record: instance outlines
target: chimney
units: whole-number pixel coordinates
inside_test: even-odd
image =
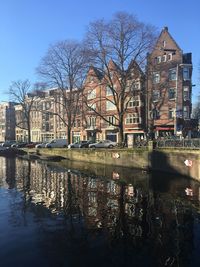
[[[166,25],[164,28],[165,31],[168,31],[168,27]]]

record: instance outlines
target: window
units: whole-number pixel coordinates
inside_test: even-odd
[[[113,116],[107,116],[107,120],[110,121],[106,124],[108,124],[108,126],[115,124],[116,124],[116,118]]]
[[[169,100],[171,100],[175,99],[176,93],[175,92],[175,88],[169,88],[168,91],[168,96]]]
[[[134,113],[132,114],[127,114],[126,119],[126,124],[131,124],[140,123],[139,113],[138,115],[138,113]]]
[[[152,111],[152,117],[154,120],[159,119],[159,112],[155,107]]]
[[[106,110],[115,110],[116,108],[116,107],[112,102],[108,101],[106,101]]]
[[[95,127],[96,125],[96,117],[89,117],[88,120],[88,126],[91,127]]]
[[[90,103],[92,104],[88,104],[90,111],[96,110],[96,103]]]
[[[167,58],[167,55],[165,53],[162,58],[162,61],[165,62],[166,62]]]
[[[132,89],[135,90],[139,90],[140,88],[140,82],[134,82],[132,86]]]
[[[160,74],[158,72],[154,72],[153,75],[153,81],[154,85],[155,83],[159,83],[160,81]]]
[[[167,46],[166,45],[166,41],[164,39],[163,41],[163,47]]]
[[[160,91],[158,90],[154,90],[152,96],[152,100],[154,101],[158,101],[160,97]]]
[[[46,109],[50,109],[51,105],[51,102],[46,102]]]
[[[184,87],[183,88],[183,97],[184,101],[189,100],[190,99],[189,94],[189,88],[190,87],[186,86]]]
[[[190,80],[190,75],[189,68],[188,67],[184,67],[183,70],[183,79],[186,80]]]
[[[183,109],[183,113],[184,119],[189,119],[189,106],[184,106]]]
[[[90,91],[88,91],[88,99],[92,99],[96,98],[96,90],[94,89]]]
[[[160,56],[157,57],[157,62],[158,64],[162,62],[161,61],[162,57]]]
[[[169,111],[169,117],[168,115],[169,119],[173,119],[174,117],[174,109],[170,108]]]
[[[174,69],[170,69],[169,72],[169,80],[171,80],[172,81],[177,79],[177,77],[176,68],[172,68]]]
[[[108,86],[106,88],[106,96],[112,96],[113,94],[113,93],[112,89]]]
[[[172,59],[172,53],[169,53],[167,56],[168,61],[171,61]]]
[[[128,108],[135,107],[139,107],[140,105],[140,100],[139,96],[136,96],[132,97],[129,101],[127,106]]]

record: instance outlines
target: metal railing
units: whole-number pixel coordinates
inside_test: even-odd
[[[200,138],[196,139],[180,139],[182,140],[176,139],[178,140],[171,139],[159,140],[155,141],[154,146],[156,148],[181,148],[196,149],[200,149]]]

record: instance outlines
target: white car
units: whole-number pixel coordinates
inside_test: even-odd
[[[46,146],[47,142],[42,142],[44,143],[40,143],[35,146],[37,148],[44,148]]]
[[[65,139],[53,139],[53,140],[45,145],[45,147],[50,148],[66,148],[68,144],[67,145],[67,140]]]
[[[117,142],[115,142],[108,140],[103,140],[95,143],[89,144],[89,148],[112,148],[116,146],[117,144]]]

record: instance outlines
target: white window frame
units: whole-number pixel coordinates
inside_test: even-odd
[[[190,68],[188,67],[183,67],[183,80],[190,80]]]
[[[176,88],[172,88],[174,87],[168,89],[168,99],[170,100],[174,100],[176,97]],[[170,97],[170,90],[173,90],[174,91],[173,96],[174,94],[174,97]]]
[[[113,126],[113,124],[116,124],[116,117],[114,116],[107,116],[107,120],[110,122],[107,122],[108,127],[109,126]]]
[[[113,92],[111,88],[108,86],[106,88],[106,96],[113,96]]]
[[[173,57],[172,53],[168,53],[170,54],[167,54],[167,57],[168,61],[172,61]]]
[[[130,113],[126,115],[125,123],[126,125],[129,124],[139,124],[141,122],[141,118],[138,113]]]
[[[175,110],[173,108],[169,108],[168,115],[169,120],[170,119],[174,119],[175,115]]]
[[[160,97],[160,91],[158,90],[153,90],[152,97],[152,101],[155,102],[159,101]],[[157,96],[156,98],[154,97]]]
[[[153,72],[153,83],[156,84],[160,82],[160,73],[158,72]]]
[[[128,103],[127,108],[138,107],[142,106],[141,105],[140,96],[138,95],[139,96],[134,96],[130,98]]]
[[[188,86],[184,86],[183,89],[183,97],[184,101],[189,100],[190,100],[189,87]]]
[[[96,103],[90,103],[88,104],[89,108],[89,112],[90,111],[96,110]]]
[[[169,80],[172,81],[176,81],[177,79],[177,69],[175,68],[171,68],[173,69],[169,69]]]
[[[189,119],[189,106],[184,106],[183,109],[183,115],[184,119]]]
[[[93,90],[89,90],[87,96],[87,98],[88,100],[96,98],[96,89],[91,89]]]
[[[96,127],[96,117],[92,116],[93,117],[89,117],[88,120],[88,126],[91,127]]]
[[[157,57],[157,62],[158,64],[162,62],[162,57],[160,56]]]
[[[167,55],[165,53],[162,57],[162,61],[165,62],[167,61]]]
[[[116,106],[110,101],[107,100],[106,103],[106,111],[112,110],[116,110]]]

